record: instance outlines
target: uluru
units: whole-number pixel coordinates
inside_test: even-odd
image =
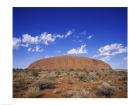
[[[72,69],[75,70],[79,69],[84,70],[110,70],[112,69],[110,65],[100,60],[95,59],[86,57],[74,56],[55,56],[57,57],[52,57],[41,59],[32,63],[33,64],[29,65],[28,69],[35,69],[48,70],[52,70],[61,69],[68,70]]]
[[[55,57],[44,58],[36,61],[32,63],[25,69],[14,69],[13,80],[13,97],[18,98],[108,98],[127,97],[127,71],[121,70],[113,70],[111,66],[103,61],[92,58],[85,57],[81,56],[53,56]]]

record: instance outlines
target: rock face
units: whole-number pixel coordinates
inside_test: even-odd
[[[55,57],[45,58],[32,63],[33,64],[29,65],[28,69],[34,69],[49,70],[61,70],[59,69],[63,70],[61,69],[68,70],[72,69],[75,70],[79,69],[84,70],[108,70],[112,69],[110,65],[100,60],[93,59],[91,58],[76,56],[57,56]]]

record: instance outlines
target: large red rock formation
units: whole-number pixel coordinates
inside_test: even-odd
[[[34,69],[49,70],[60,70],[64,69],[65,70],[72,69],[77,70],[75,69],[88,70],[107,70],[111,69],[111,66],[108,64],[100,60],[95,59],[91,58],[76,56],[58,56],[54,57],[51,57],[42,59],[34,62],[30,65],[29,65],[28,69]]]

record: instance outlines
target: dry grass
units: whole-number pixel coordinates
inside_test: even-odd
[[[90,71],[78,69],[79,70],[74,70],[72,69],[68,70],[64,70],[62,69],[58,70],[54,69],[56,70],[35,70],[37,71],[29,70],[17,70],[13,72],[13,97],[17,98],[30,97],[28,98],[38,97],[42,97],[41,93],[44,93],[43,97],[54,97],[75,98],[90,98],[97,97],[95,98],[102,97],[118,97],[122,98],[127,97],[127,72],[125,71],[116,71],[104,72],[100,71],[96,72],[91,70]]]
[[[38,93],[39,95],[40,89],[41,88],[34,86],[32,87],[31,87],[26,91],[25,96],[26,97],[30,98],[34,98],[37,97]]]

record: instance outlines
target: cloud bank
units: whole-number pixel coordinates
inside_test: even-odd
[[[69,30],[69,31],[65,33],[67,34],[53,34],[45,32],[40,34],[41,35],[35,36],[28,34],[23,34],[21,38],[14,37],[13,40],[13,47],[14,49],[18,49],[19,47],[23,47],[27,48],[27,51],[30,52],[41,52],[44,50],[42,49],[41,49],[39,45],[43,45],[47,46],[52,43],[59,39],[67,38],[68,37],[72,35],[73,34],[73,30]]]
[[[115,43],[107,45],[106,45],[102,47],[101,46],[98,50],[98,54],[93,56],[94,57],[100,57],[101,60],[106,61],[108,61],[112,58],[110,57],[120,54],[128,52],[127,51],[127,47],[126,47],[119,43]]]

